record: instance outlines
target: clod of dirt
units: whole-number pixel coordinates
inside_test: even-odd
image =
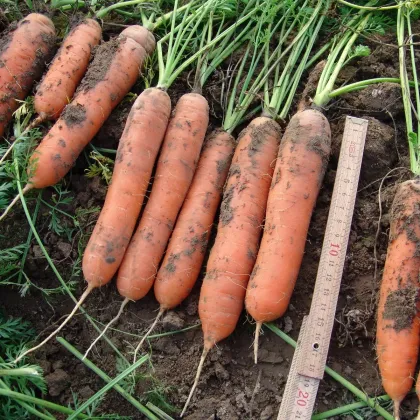
[[[218,362],[216,362],[214,366],[216,375],[217,378],[222,381],[226,381],[229,380],[230,376],[228,371]]]
[[[397,154],[395,142],[395,133],[393,128],[372,117],[364,117],[369,121],[361,171],[361,179],[367,184],[376,180],[380,179],[386,175],[393,166],[397,159]],[[340,150],[346,117],[342,116],[332,127],[332,156],[338,161]]]
[[[48,387],[49,395],[55,397],[61,394],[67,387],[70,381],[70,377],[65,371],[61,369],[57,369],[57,370],[50,374],[45,377]]]
[[[398,332],[411,327],[417,311],[418,293],[418,288],[410,285],[407,287],[401,288],[390,293],[389,294],[385,303],[383,314],[383,319],[392,320],[394,321],[393,329]]]
[[[68,105],[67,105],[63,112],[62,117],[64,120],[68,128],[69,127],[70,128],[76,125],[82,125],[83,123],[86,119],[86,109],[82,104],[70,105],[72,104]]]
[[[403,111],[403,103],[401,97],[401,86],[396,83],[381,83],[377,84],[371,85],[364,89],[359,91],[353,92],[343,96],[349,106],[355,108],[369,112],[373,111],[374,113],[383,112],[388,112],[394,117]]]
[[[174,311],[170,311],[168,312],[167,312],[162,321],[163,326],[165,330],[176,331],[174,330],[179,330],[183,328],[185,324],[184,320],[175,312]]]
[[[109,69],[113,58],[117,51],[122,40],[117,37],[107,42],[102,44],[93,51],[94,56],[93,60],[90,64],[87,71],[85,76],[78,87],[77,92],[81,91],[85,92],[95,87],[100,81],[104,80],[105,76]]]
[[[72,250],[72,245],[68,243],[59,241],[57,244],[57,248],[60,252],[63,258],[67,258],[70,254]]]
[[[266,406],[264,410],[262,411],[260,416],[260,420],[268,420],[272,419],[274,415],[274,411],[273,406],[269,405],[270,406]]]

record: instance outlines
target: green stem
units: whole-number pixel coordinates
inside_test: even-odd
[[[37,376],[39,377],[40,375],[34,368],[22,367],[21,368],[1,369],[0,370],[0,376],[22,376],[20,377],[27,376],[32,377]]]
[[[351,3],[345,0],[337,0],[338,2],[350,7],[357,9],[363,10],[374,11],[381,11],[397,9],[401,7],[401,5],[397,5],[381,6],[377,7],[367,6],[363,6]]]
[[[129,0],[121,2],[115,3],[105,8],[101,9],[96,13],[96,17],[100,19],[107,15],[109,13],[113,10],[120,8],[124,8],[124,7],[136,5],[147,2],[147,0]]]
[[[351,404],[350,404],[320,413],[316,414],[312,416],[311,420],[322,420],[330,418],[335,416],[339,416],[347,413],[351,413],[353,411],[367,406],[365,402],[356,402]],[[378,402],[384,402],[392,400],[387,394],[383,396],[377,397]]]
[[[334,69],[328,79],[327,83],[323,87],[322,76],[314,99],[314,104],[320,107],[325,106],[329,100],[329,96],[330,92],[334,89],[334,85],[339,74],[343,66],[346,61],[350,51],[353,45],[357,39],[360,35],[361,31],[365,28],[372,14],[367,14],[369,15],[365,16],[357,27],[357,28],[347,41],[347,35],[342,38],[339,50],[337,47],[337,51],[341,50],[341,45],[344,41],[344,49],[343,47],[339,60],[335,65],[335,60],[328,60],[331,64],[329,65],[334,65]]]
[[[377,405],[377,403],[374,399],[367,397],[365,393],[359,389],[354,385],[336,372],[332,369],[327,366],[325,368],[325,372],[334,379],[346,388],[358,398],[366,403],[370,407],[374,409],[378,414],[382,416],[387,420],[394,420],[393,416],[387,411],[381,407]],[[297,343],[290,337],[273,324],[271,323],[265,323],[264,325],[281,338],[288,344],[295,348],[296,348]]]
[[[17,399],[17,403],[23,407],[29,413],[40,419],[45,420],[57,420],[53,417],[45,414],[39,411],[32,406],[21,400]],[[0,381],[0,389],[7,390],[11,391],[9,387],[1,380]]]
[[[92,396],[82,404],[69,416],[67,420],[75,420],[78,416],[80,414],[96,401],[101,399],[104,394],[116,385],[123,379],[143,364],[149,359],[149,355],[146,354],[112,380],[108,382],[105,386]],[[153,416],[152,412],[147,413],[148,410],[144,406],[143,414],[149,414],[149,413]]]
[[[18,283],[21,283],[24,268],[29,251],[31,242],[32,242],[33,234],[32,230],[30,230],[28,234],[27,240],[25,246],[26,244],[20,263],[20,270],[18,276]],[[38,215],[41,201],[42,191],[43,190],[39,191],[32,219],[32,223],[35,225]]]
[[[17,184],[19,195],[26,218],[35,238],[52,270],[64,289],[73,301],[74,301],[75,305],[78,301],[73,294],[60,274],[57,269],[55,265],[51,259],[41,240],[33,222],[27,206],[25,198],[22,189],[20,178],[19,166],[17,158],[15,158],[14,161],[16,173]],[[106,341],[117,354],[126,361],[129,362],[119,350],[105,334],[103,337]],[[99,334],[101,330],[87,313],[81,306],[80,310],[86,317]]]
[[[15,399],[26,402],[58,412],[69,415],[74,415],[75,411],[67,407],[62,406],[48,401],[37,398],[30,395],[24,394],[10,390],[0,389],[0,396],[9,397],[7,398]],[[86,419],[90,419],[91,417],[87,415],[83,414],[78,414],[76,418]],[[51,417],[46,417],[49,419]]]
[[[86,5],[85,1],[81,0],[59,0],[54,2],[53,2],[51,6],[52,9],[58,9],[62,8],[66,6],[70,6],[77,5],[77,7],[82,7],[86,6]]]
[[[334,90],[329,93],[329,98],[332,98],[364,88],[374,84],[383,83],[400,83],[400,78],[391,78],[383,77],[381,78],[368,79],[343,86]]]
[[[312,65],[316,62],[318,62],[319,58],[331,47],[332,41],[329,41],[320,48],[311,58],[306,64],[305,66],[305,70],[307,70],[312,67]]]
[[[150,402],[147,402],[146,406],[163,420],[174,420],[173,418],[149,401]]]
[[[57,337],[57,341],[63,346],[78,359],[82,362],[97,375],[102,379],[109,384],[111,382],[111,378],[87,358],[86,358],[75,348],[62,337]],[[150,420],[160,420],[144,406],[129,394],[118,384],[114,384],[113,387],[116,391],[135,407],[138,410],[147,416]],[[138,362],[142,360],[141,358]]]

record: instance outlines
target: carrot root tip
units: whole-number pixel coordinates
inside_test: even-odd
[[[186,402],[182,411],[180,415],[181,419],[183,417],[188,407],[195,390],[198,384],[199,379],[203,368],[206,357],[209,351],[209,349],[204,348],[203,351],[198,367],[195,379]]]
[[[394,418],[396,420],[400,420],[400,401],[395,401],[394,399],[394,409],[393,407],[394,414],[393,412]]]
[[[141,340],[137,346],[134,352],[133,363],[137,362],[136,361],[138,351],[139,351],[147,338],[151,333],[154,329],[157,324],[157,323],[165,311],[165,309],[161,307],[159,310],[159,312],[154,321]]]
[[[126,297],[123,301],[117,314],[105,327],[103,331],[100,334],[92,343],[86,351],[82,359],[82,360],[86,360],[85,359],[91,350],[96,344],[104,335],[109,328],[119,319],[125,307],[129,302],[130,300]]]
[[[262,322],[257,322],[256,324],[256,328],[254,342],[254,363],[257,364],[258,362],[258,355],[259,339],[260,331],[261,333]]]

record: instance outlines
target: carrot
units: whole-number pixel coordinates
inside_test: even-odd
[[[282,139],[268,199],[264,233],[256,262],[246,293],[246,310],[257,321],[254,351],[255,361],[257,364],[258,340],[259,332],[263,322],[272,321],[283,315],[287,309],[299,271],[304,252],[309,224],[329,158],[331,139],[329,123],[322,113],[313,109],[308,109],[294,115],[290,121]]]
[[[252,121],[240,135],[224,191],[216,239],[208,260],[206,273],[200,293],[199,311],[204,337],[204,347],[194,384],[180,416],[184,414],[197,385],[206,356],[216,343],[229,336],[234,330],[242,310],[246,288],[255,260],[258,248],[275,159],[280,139],[280,126],[268,117],[258,117]]]
[[[48,185],[47,178],[53,179],[65,174],[71,168],[66,166],[64,162],[75,160],[85,144],[94,136],[113,108],[128,91],[137,78],[138,70],[146,55],[145,49],[132,39],[125,36],[109,44],[111,48],[101,48],[86,76],[80,90],[71,105],[67,106],[61,117],[34,153],[33,160],[37,159],[33,172],[28,172],[32,183],[28,183],[24,190]],[[130,239],[123,235],[130,236],[134,226],[137,210],[141,205],[130,193],[126,180],[132,178],[132,170],[128,171],[124,166],[130,163],[131,153],[139,153],[146,142],[150,142],[150,138],[139,140],[142,144],[134,148],[132,141],[129,145],[131,134],[130,126],[125,133],[128,138],[127,145],[124,140],[119,154],[120,162],[116,163],[117,176],[116,187],[111,189],[111,194],[101,221],[112,219],[114,224],[120,212],[128,216],[126,220],[121,220],[118,229],[112,225],[107,232],[102,224],[98,225],[92,243],[84,260],[83,270],[89,285],[71,312],[55,331],[39,344],[20,355],[15,361],[19,361],[28,354],[40,348],[65,326],[93,289],[108,283],[118,267],[117,259],[121,260],[125,247]],[[95,73],[99,70],[104,58],[109,51],[113,52],[111,64],[98,77]],[[163,128],[157,117],[155,122],[158,126],[147,130],[148,134],[163,132],[165,119],[163,115]],[[130,192],[135,195],[138,190],[143,198],[145,185],[140,183],[140,188],[134,187]],[[48,154],[53,176],[41,165],[48,164],[48,159],[42,159]],[[137,119],[137,113],[135,109],[132,114],[131,124]],[[145,178],[152,163],[148,162],[145,166]],[[161,107],[154,102],[152,113]],[[120,208],[127,204],[128,213]],[[117,196],[118,202],[111,202],[113,196]],[[51,142],[54,136],[57,143]],[[136,105],[142,105],[140,100]],[[122,186],[119,192],[117,186]],[[41,155],[37,157],[36,151]],[[119,207],[114,209],[111,205]],[[118,236],[119,232],[123,237]],[[44,175],[44,179],[39,176]]]
[[[144,90],[133,104],[122,136],[118,148],[111,184],[108,190],[103,208],[90,238],[83,257],[83,271],[85,279],[90,283],[98,287],[109,282],[119,267],[134,230],[151,176],[152,170],[165,134],[171,110],[170,98],[165,91],[154,88]],[[85,357],[106,331],[119,317],[129,299],[125,299],[119,313],[107,326],[86,351]]]
[[[159,158],[154,181],[151,193],[138,227],[128,248],[120,268],[117,279],[117,288],[122,296],[131,300],[138,300],[145,296],[152,286],[157,273],[157,269],[162,258],[168,241],[171,234],[179,211],[186,196],[194,174],[209,120],[207,100],[202,96],[193,92],[182,96],[178,102],[173,117],[170,121]]]
[[[409,180],[399,185],[391,210],[389,245],[380,291],[376,337],[378,361],[384,389],[394,402],[394,418],[399,419],[399,407],[401,402],[412,387],[419,347],[420,321],[417,315],[419,307],[418,300],[420,260],[419,250],[420,238],[420,184],[420,180]]]
[[[101,35],[101,27],[97,22],[91,19],[86,19],[75,27],[70,32],[63,42],[49,69],[37,89],[37,92],[34,98],[34,107],[39,116],[30,126],[34,126],[47,119],[54,119],[58,118],[64,108],[69,102],[73,96],[79,83],[87,69],[93,48],[100,43]]]
[[[232,157],[234,146],[234,140],[232,136],[223,130],[217,130],[206,139],[196,172],[178,218],[162,263],[157,275],[154,285],[155,296],[160,305],[159,312],[153,323],[140,342],[139,349],[154,328],[164,312],[177,306],[189,295],[199,275],[204,258],[212,226],[221,198],[223,186],[226,179]]]
[[[31,158],[32,165],[28,169],[29,180],[27,185],[31,188],[42,188],[56,184],[66,175],[85,146],[91,141],[112,111],[128,92],[137,79],[139,71],[146,56],[144,48],[131,38],[119,37],[100,46],[94,60],[80,86],[73,101],[67,106],[61,116],[34,152]]]
[[[235,145],[234,138],[224,130],[217,130],[208,137],[189,191],[179,216],[160,269],[158,273],[154,287],[155,296],[160,304],[161,311],[172,309],[181,303],[189,294],[196,281],[200,271],[211,229],[221,199],[223,186],[227,176]]]
[[[3,135],[6,127],[18,105],[17,100],[23,100],[29,92],[35,80],[40,77],[52,51],[55,41],[55,29],[53,24],[49,18],[40,14],[32,13],[18,23],[17,28],[12,32],[5,36],[3,44],[0,50],[0,136]]]

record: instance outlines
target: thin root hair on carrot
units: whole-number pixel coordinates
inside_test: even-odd
[[[134,364],[136,361],[138,351],[139,351],[147,338],[151,333],[154,329],[166,309],[165,309],[161,307],[154,321],[139,343],[136,348],[134,352],[133,361]]]
[[[393,415],[394,415],[395,420],[400,420],[400,402],[398,401],[394,401]]]
[[[258,354],[259,338],[261,330],[262,324],[263,323],[259,321],[256,323],[256,327],[254,341],[254,363],[257,364],[258,362]]]
[[[58,328],[53,331],[47,338],[37,345],[27,350],[18,356],[12,363],[16,364],[25,357],[29,354],[39,349],[44,345],[60,331],[70,320],[88,296],[94,287],[92,285],[88,285],[88,286],[71,312]]]
[[[181,419],[183,417],[187,409],[198,383],[204,364],[207,355],[209,351],[208,349],[204,348],[200,360],[194,382],[186,402],[180,415]]]
[[[118,312],[116,316],[108,323],[100,334],[92,343],[86,351],[84,355],[83,356],[82,360],[86,360],[85,359],[89,353],[99,340],[103,337],[106,332],[120,317],[125,307],[129,302],[130,300],[126,297],[121,304]]]
[[[0,221],[2,221],[7,215],[14,206],[18,201],[20,197],[18,193],[0,216]],[[23,188],[22,193],[24,194],[28,192],[28,191],[32,189],[32,185],[28,184]]]

